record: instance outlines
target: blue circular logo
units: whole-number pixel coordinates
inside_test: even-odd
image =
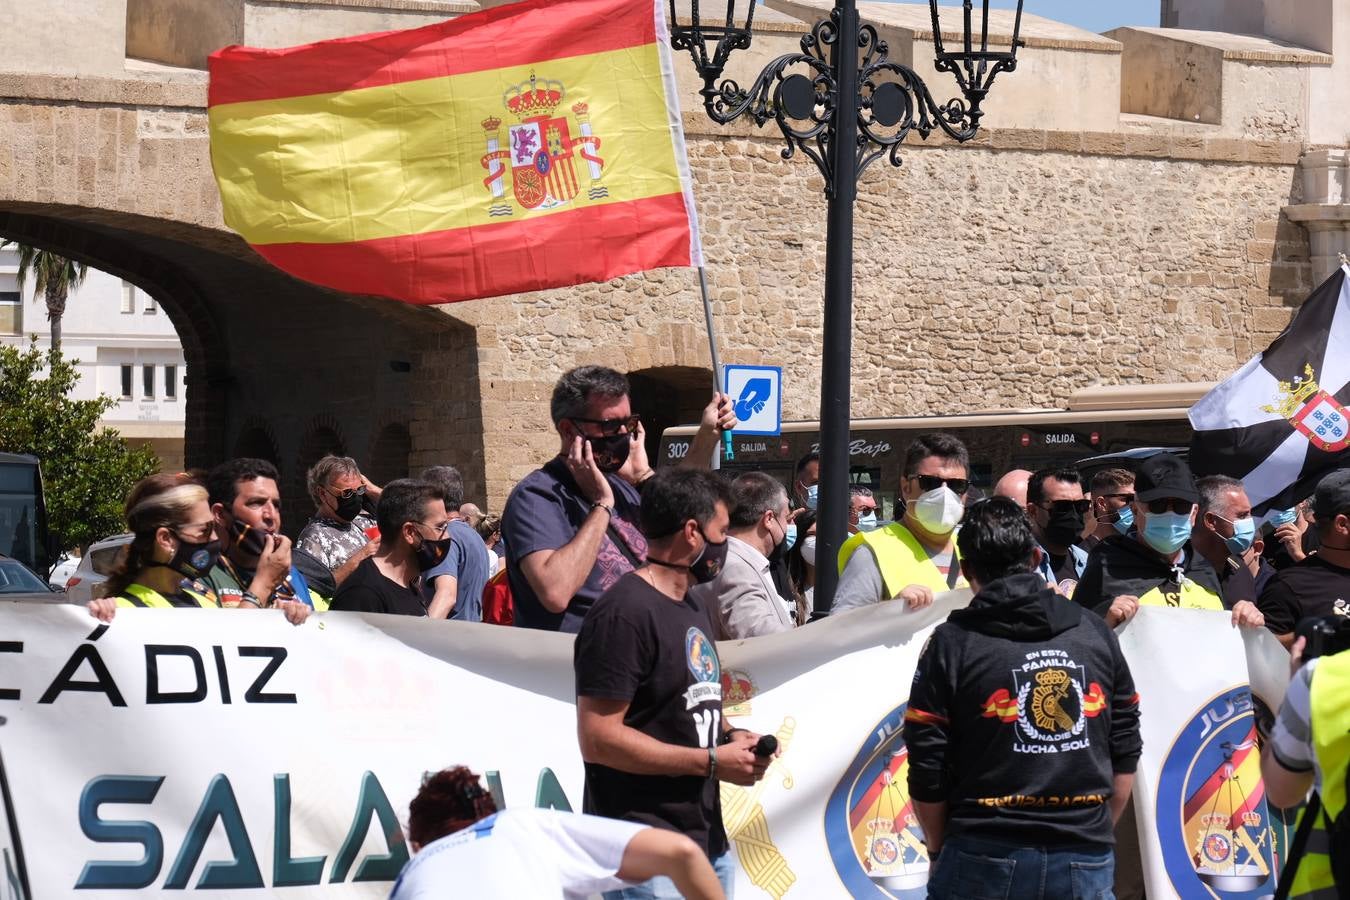
[[[1205,704],[1180,731],[1164,760],[1158,786],[1156,812],[1164,865],[1170,881],[1180,897],[1250,900],[1270,895],[1274,889],[1274,847],[1283,827],[1268,814],[1260,771],[1260,753],[1254,702],[1249,688],[1245,685],[1224,691]]]
[[[929,861],[921,830],[908,791],[908,753],[903,741],[902,728],[906,704],[895,708],[874,727],[831,794],[825,811],[825,829],[831,860],[841,881],[853,898],[891,898],[895,900],[922,900],[926,897]]]
[[[551,160],[547,151],[541,150],[536,153],[534,161],[534,166],[540,175],[547,175],[552,167]]]

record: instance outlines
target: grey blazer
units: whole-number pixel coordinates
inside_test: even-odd
[[[696,599],[710,608],[717,640],[739,639],[790,630],[793,624],[785,605],[773,587],[764,557],[753,548],[734,537],[729,537],[727,558],[723,570],[714,581],[689,589]]]

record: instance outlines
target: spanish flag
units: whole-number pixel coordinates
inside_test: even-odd
[[[702,260],[662,0],[527,0],[421,28],[333,40],[280,50],[227,46],[210,58],[209,116],[212,160],[227,223],[270,263],[299,278],[347,292],[378,295],[414,303],[442,303],[599,281],[651,268],[700,265]]]

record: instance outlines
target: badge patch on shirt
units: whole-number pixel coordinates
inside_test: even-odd
[[[688,710],[711,700],[721,701],[722,690],[720,665],[714,645],[698,627],[690,627],[686,634],[686,659],[689,670],[698,681],[684,693]]]
[[[1105,707],[1105,697],[1099,684],[1087,681],[1086,670],[1060,649],[1044,649],[1026,653],[1026,661],[1013,672],[1013,692],[1004,687],[992,693],[982,706],[981,713],[984,718],[996,718],[1007,724],[1016,724],[1013,751],[1017,753],[1058,753],[1088,748],[1091,744],[1086,733],[1087,719],[1097,717]]]

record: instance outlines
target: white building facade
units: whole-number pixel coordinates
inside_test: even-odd
[[[84,282],[69,296],[62,322],[62,347],[65,357],[78,361],[79,382],[73,395],[78,399],[92,399],[103,393],[118,401],[104,416],[101,423],[115,429],[132,442],[149,444],[160,457],[165,471],[177,471],[183,467],[183,450],[186,367],[182,348],[171,321],[150,295],[128,282],[91,267]],[[31,276],[21,292],[17,283],[18,254],[12,245],[0,250],[0,343],[25,347],[35,333],[41,349],[50,347],[50,330],[44,298],[35,294]]]

